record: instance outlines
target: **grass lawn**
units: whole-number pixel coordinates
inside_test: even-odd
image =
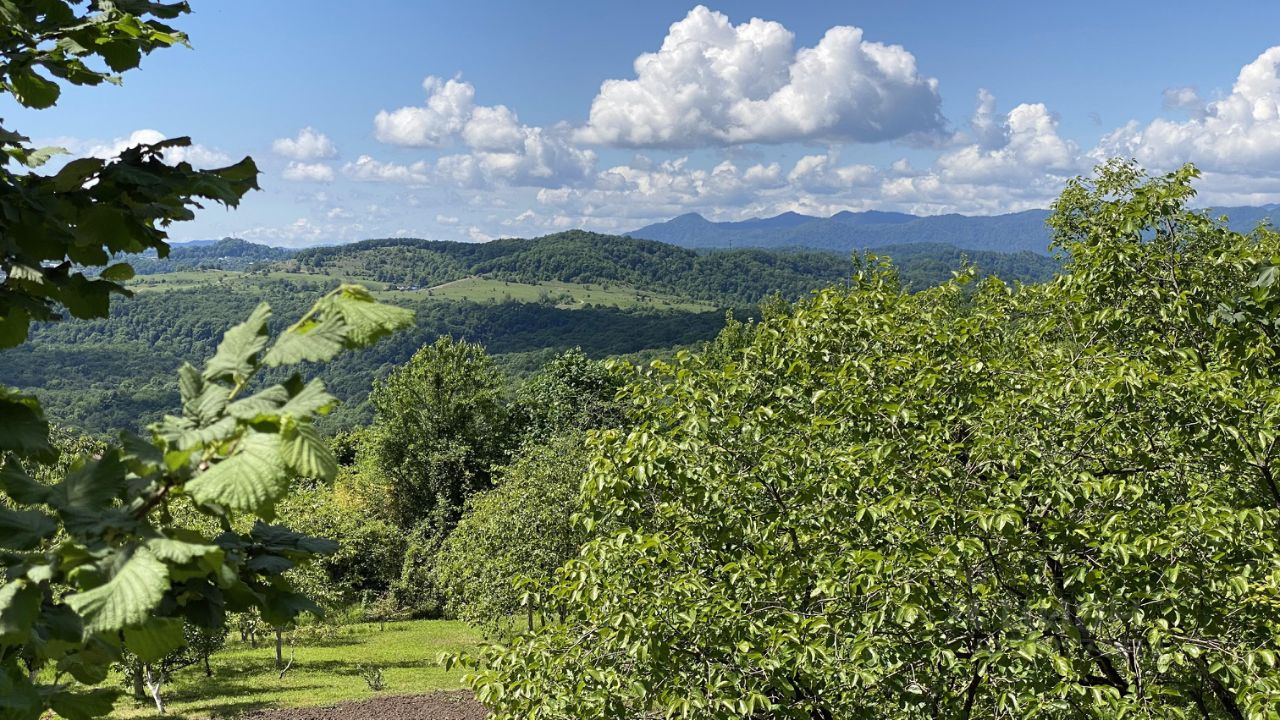
[[[459,621],[411,621],[387,624],[381,632],[376,624],[361,624],[342,627],[334,639],[301,641],[294,648],[294,662],[282,681],[274,665],[273,636],[255,649],[240,642],[234,631],[226,648],[210,658],[214,676],[206,679],[202,668],[190,667],[177,672],[164,691],[170,717],[222,718],[257,709],[325,705],[340,701],[365,699],[375,696],[357,670],[358,664],[380,666],[386,686],[382,694],[403,694],[460,689],[461,671],[446,671],[437,660],[442,652],[454,652],[483,643],[479,633]],[[114,718],[159,718],[151,703],[139,704],[126,692],[117,703]],[[284,651],[286,663],[291,655],[287,644]]]

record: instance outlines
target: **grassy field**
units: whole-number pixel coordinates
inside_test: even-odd
[[[170,717],[225,718],[256,709],[327,705],[339,701],[366,699],[375,695],[360,674],[357,665],[379,666],[386,684],[383,694],[408,694],[460,688],[461,671],[447,671],[437,662],[441,653],[452,653],[482,643],[478,633],[461,622],[448,621],[414,621],[389,624],[381,631],[376,624],[344,626],[334,638],[299,641],[293,648],[293,664],[282,680],[274,666],[274,648],[270,641],[252,648],[233,635],[226,648],[210,658],[214,676],[206,679],[202,667],[183,668],[164,690]],[[127,693],[118,701],[113,718],[158,718],[153,705],[136,703]],[[284,652],[287,661],[291,654],[287,645]]]
[[[420,298],[429,297],[448,300],[469,300],[475,302],[539,302],[545,298],[555,302],[558,307],[572,309],[593,305],[622,308],[649,307],[696,312],[714,310],[714,306],[667,295],[648,292],[637,292],[634,288],[613,284],[606,289],[602,284],[579,284],[554,281],[545,281],[535,285],[505,281],[483,277],[468,277],[431,288],[412,291],[388,291],[379,294],[393,301],[397,298]]]

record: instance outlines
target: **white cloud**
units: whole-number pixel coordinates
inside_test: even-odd
[[[228,154],[197,144],[193,144],[186,147],[176,147],[165,150],[163,156],[165,161],[172,164],[187,162],[194,166],[207,168],[229,165],[232,161]],[[154,129],[139,129],[124,138],[117,138],[109,142],[90,144],[83,154],[93,157],[106,158],[115,157],[126,149],[142,144],[154,144],[168,139],[166,135]]]
[[[551,187],[580,182],[589,176],[596,162],[596,153],[572,146],[566,138],[567,128],[545,128],[522,125],[514,111],[503,105],[487,106],[474,104],[475,88],[468,83],[455,79],[442,83],[438,78],[428,77],[424,83],[430,94],[425,107],[400,109],[390,113],[383,111],[375,119],[375,130],[379,140],[393,144],[438,147],[461,143],[468,152],[440,157],[436,163],[436,175],[447,182],[464,187],[478,188],[499,185]]]
[[[864,40],[863,30],[845,25],[830,28],[815,47],[793,50],[794,35],[779,23],[757,19],[735,26],[722,14],[698,5],[683,20],[673,23],[658,53],[645,53],[635,60],[635,80],[605,80],[592,104],[588,124],[577,134],[581,141],[631,147],[696,147],[710,144],[771,143],[812,140],[872,142],[940,131],[943,126],[937,80],[920,76],[913,55],[902,47]]]
[[[510,152],[517,151],[523,143],[524,135],[515,113],[504,105],[490,107],[484,106],[476,107],[462,129],[462,138],[467,146],[476,150],[498,152]]]
[[[353,162],[346,163],[343,167],[343,173],[350,178],[361,181],[386,182],[421,185],[428,182],[428,167],[426,161],[418,161],[408,165],[379,161],[367,155],[361,155]]]
[[[457,225],[459,222],[459,218],[455,216],[448,216],[441,214],[437,214],[435,218],[436,222],[443,225]]]
[[[981,141],[944,154],[938,158],[936,165],[947,182],[986,185],[1007,185],[1021,182],[1046,174],[1070,175],[1082,169],[1078,147],[1071,141],[1059,136],[1056,120],[1045,105],[1023,103],[1011,110],[997,126],[983,128]],[[994,99],[984,91],[980,96],[979,108],[972,124],[976,129],[988,123],[994,125]]]
[[[393,111],[380,111],[374,119],[375,136],[380,142],[411,147],[441,147],[462,130],[473,109],[475,91],[473,86],[455,78],[445,81],[431,75],[423,81],[423,87],[429,94],[424,106],[403,107]]]
[[[281,175],[287,180],[296,181],[325,182],[332,181],[335,177],[334,169],[329,165],[322,163],[308,163],[295,161],[288,164]]]
[[[468,238],[473,242],[488,242],[494,239],[492,236],[483,232],[478,226],[471,226],[468,230]]]
[[[273,141],[272,148],[275,153],[284,157],[300,162],[331,158],[337,156],[337,148],[327,135],[310,127],[304,127],[294,138],[279,138]]]
[[[862,164],[839,166],[837,157],[833,152],[823,155],[811,155],[800,158],[787,176],[788,181],[799,188],[812,193],[821,194],[844,192],[856,187],[875,186],[880,173],[874,166]]]
[[[1163,109],[1168,110],[1176,110],[1188,112],[1191,116],[1199,118],[1203,117],[1205,112],[1205,104],[1195,87],[1176,87],[1174,88],[1166,88],[1163,92]]]
[[[1144,126],[1136,122],[1131,122],[1104,137],[1092,155],[1098,158],[1117,155],[1133,157],[1149,169],[1167,169],[1186,162],[1195,162],[1204,169],[1224,173],[1273,176],[1280,172],[1280,45],[1267,50],[1241,69],[1230,94],[1223,98],[1209,103],[1182,123],[1159,118]],[[1195,109],[1193,94],[1177,92],[1173,99],[1180,109]]]

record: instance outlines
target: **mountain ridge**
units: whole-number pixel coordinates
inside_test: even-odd
[[[686,213],[664,222],[651,224],[623,234],[628,237],[664,242],[691,249],[738,248],[752,247],[770,249],[795,247],[844,253],[918,243],[943,244],[970,251],[1019,252],[1028,251],[1043,255],[1049,254],[1050,233],[1045,223],[1051,212],[1046,209],[1033,209],[1019,212],[988,216],[952,214],[923,216],[889,211],[840,211],[826,218],[789,212],[770,217],[728,222],[712,221],[697,213]],[[1231,229],[1248,232],[1263,221],[1275,224],[1280,218],[1280,204],[1205,208],[1212,216],[1227,215]]]

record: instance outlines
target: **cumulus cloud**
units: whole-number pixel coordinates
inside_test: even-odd
[[[1205,105],[1198,92],[1194,87],[1177,87],[1175,88],[1166,88],[1163,92],[1163,109],[1168,110],[1175,110],[1188,112],[1194,117],[1203,117],[1205,110]]]
[[[489,106],[475,105],[475,87],[459,79],[444,82],[430,76],[423,84],[430,93],[425,106],[378,113],[375,119],[375,133],[379,140],[393,144],[426,147],[462,146],[467,152],[448,155],[436,160],[436,176],[449,183],[474,188],[501,185],[548,187],[577,183],[590,176],[596,161],[596,153],[573,146],[567,139],[567,128],[543,128],[521,124],[515,111],[503,105]]]
[[[1195,162],[1203,168],[1223,173],[1274,175],[1280,170],[1280,45],[1267,50],[1241,69],[1230,94],[1219,100],[1207,103],[1189,119],[1181,122],[1159,119],[1145,125],[1133,121],[1104,137],[1093,153],[1098,158],[1117,155],[1133,157],[1149,168],[1165,169],[1187,162]],[[1194,108],[1192,94],[1178,92],[1173,99],[1180,109]]]
[[[863,164],[839,165],[838,157],[834,152],[823,155],[810,155],[800,158],[787,176],[788,181],[798,188],[815,194],[827,194],[847,191],[855,187],[875,186],[880,174],[874,166]]]
[[[945,152],[926,170],[915,172],[908,163],[895,163],[891,172],[879,184],[874,196],[877,206],[927,214],[943,212],[996,213],[1017,211],[1046,206],[1061,190],[1067,178],[1088,169],[1088,163],[1077,144],[1059,134],[1057,119],[1044,104],[1023,102],[1004,115],[997,113],[994,96],[984,90],[979,93],[977,107],[969,125],[973,133],[969,143]]]
[[[297,181],[324,182],[332,181],[335,177],[334,169],[329,165],[322,163],[309,163],[293,161],[289,163],[281,174],[286,180]]]
[[[92,157],[107,158],[115,157],[126,149],[142,144],[154,144],[168,139],[166,135],[154,129],[141,129],[133,132],[129,136],[102,143],[92,143],[84,150],[84,154]],[[228,165],[232,162],[231,157],[220,151],[198,144],[193,144],[186,147],[176,147],[165,150],[163,156],[165,161],[173,164],[187,162],[196,167],[215,167]]]
[[[302,162],[331,158],[337,156],[337,148],[327,135],[310,127],[305,127],[299,131],[297,135],[291,138],[279,138],[273,141],[272,146],[273,151],[277,154],[295,161]]]
[[[876,142],[921,133],[937,133],[944,127],[937,80],[920,75],[913,55],[902,47],[865,40],[863,30],[849,26],[831,27],[815,47],[794,49],[794,35],[779,23],[757,19],[735,26],[725,15],[698,5],[684,19],[672,25],[658,52],[642,54],[634,63],[635,79],[605,81],[591,106],[588,124],[576,135],[581,141],[631,147],[693,147],[711,144],[772,143],[813,140]]]
[[[379,161],[368,155],[361,155],[353,162],[346,163],[343,167],[343,173],[354,180],[376,182],[387,182],[407,184],[426,184],[429,180],[427,163],[421,160],[409,165]]]
[[[473,109],[475,92],[473,86],[456,78],[445,81],[437,77],[428,76],[422,84],[428,95],[425,105],[405,107],[392,111],[381,111],[374,117],[375,136],[380,142],[411,147],[441,147],[462,130]]]

